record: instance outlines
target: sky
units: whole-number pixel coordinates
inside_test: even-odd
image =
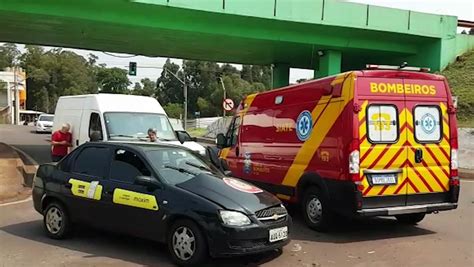
[[[474,21],[474,0],[348,0],[354,2],[388,7],[411,10],[421,12],[449,15],[458,16],[459,19]],[[163,69],[145,68],[140,68],[140,66],[155,67],[161,68],[164,64],[167,58],[136,56],[113,53],[107,53],[75,49],[67,49],[75,52],[87,58],[89,53],[95,53],[99,58],[98,63],[104,63],[110,67],[119,67],[127,69],[130,61],[137,62],[138,67],[137,76],[130,76],[129,78],[132,82],[132,87],[135,82],[138,82],[142,79],[147,77],[155,81],[160,75]],[[301,78],[312,78],[313,74],[313,70],[290,69],[290,83],[294,83]],[[171,60],[180,65],[182,61],[178,59]],[[236,66],[240,69],[242,67]]]

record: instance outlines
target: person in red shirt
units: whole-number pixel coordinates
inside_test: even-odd
[[[69,133],[70,128],[70,124],[64,123],[66,124],[63,124],[60,130],[56,131],[52,134],[51,141],[52,148],[51,149],[51,154],[52,160],[53,162],[57,162],[67,155],[69,151],[69,147],[73,146],[72,145],[72,136],[70,132]]]

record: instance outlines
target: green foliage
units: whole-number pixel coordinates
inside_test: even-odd
[[[20,55],[20,51],[17,48],[15,44],[14,44],[7,43],[1,46],[0,47],[0,70],[2,70],[7,67],[12,67],[17,60]]]
[[[156,82],[152,81],[148,78],[145,78],[141,80],[141,83],[135,83],[134,90],[133,88],[132,94],[137,95],[147,96],[151,96],[154,97],[157,90]]]
[[[170,118],[180,118],[180,115],[183,115],[184,111],[183,105],[182,104],[174,103],[169,103],[164,106],[163,107],[165,111]]]
[[[443,71],[440,73],[447,78],[454,95],[458,96],[458,118],[462,121],[470,121],[474,120],[474,51],[472,51],[467,53],[462,56],[455,62],[451,64]]]
[[[117,68],[109,68],[99,67],[97,73],[97,80],[99,87],[100,93],[126,94],[130,93],[128,87],[131,83],[127,76],[127,71],[123,69]]]

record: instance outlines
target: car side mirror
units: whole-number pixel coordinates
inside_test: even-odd
[[[227,138],[223,135],[225,134],[219,133],[216,137],[216,146],[220,149],[227,147]]]
[[[197,140],[197,138],[193,137],[190,136],[188,132],[184,131],[175,131],[177,135],[177,137],[181,144],[184,144],[182,143],[192,141],[196,142]]]
[[[144,186],[154,188],[160,188],[160,183],[153,178],[154,177],[146,176],[137,176],[135,179],[135,184]]]

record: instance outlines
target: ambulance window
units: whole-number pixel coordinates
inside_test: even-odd
[[[392,105],[369,105],[367,112],[367,120],[368,140],[372,143],[394,143],[398,138],[399,131],[398,122],[398,112],[396,107]]]
[[[414,110],[415,137],[418,143],[438,143],[441,139],[441,135],[440,110],[438,106],[417,106]]]

